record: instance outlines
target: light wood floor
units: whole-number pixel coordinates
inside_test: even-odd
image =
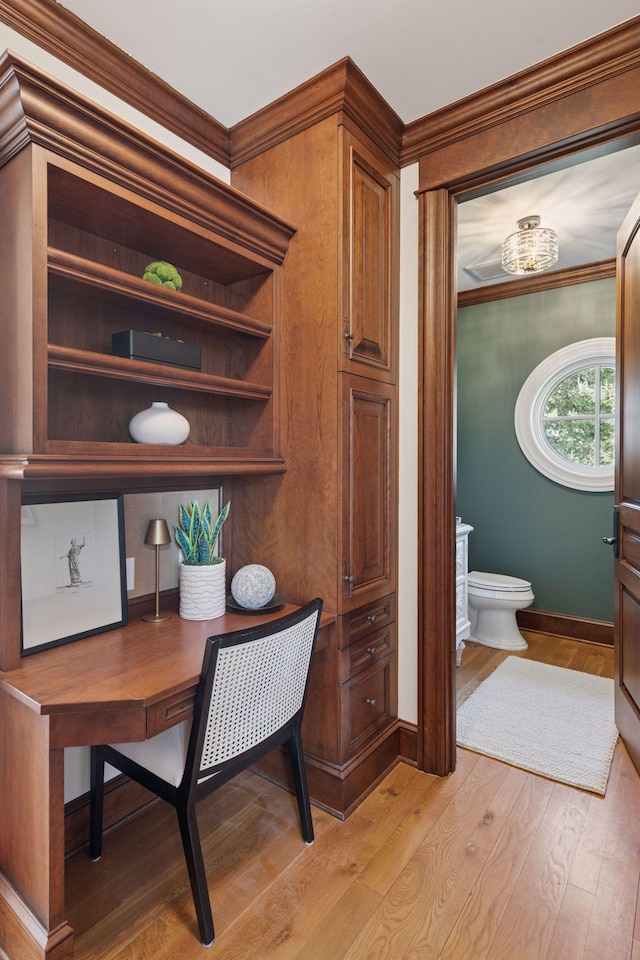
[[[592,674],[613,678],[614,672],[613,647],[567,640],[547,635],[523,631],[523,635],[528,642],[528,649],[520,652],[498,650],[467,640],[461,664],[457,671],[457,699],[458,707],[470,695],[483,680],[487,678],[506,657],[511,655],[539,661]]]
[[[467,751],[459,751],[456,772],[440,780],[401,763],[344,823],[315,810],[316,843],[307,848],[300,839],[292,797],[248,772],[199,805],[217,938],[206,953],[197,941],[194,913],[173,810],[163,805],[106,835],[102,860],[94,865],[80,852],[67,865],[68,917],[77,932],[75,960],[189,960],[206,956],[239,960],[517,960],[640,960],[640,922],[636,915],[640,859],[640,782],[622,745],[618,743],[605,799],[555,783]],[[470,644],[458,674],[462,696],[497,664],[495,652]],[[607,674],[610,651],[572,644],[562,652],[563,664]],[[533,638],[529,655],[542,658],[543,642]]]

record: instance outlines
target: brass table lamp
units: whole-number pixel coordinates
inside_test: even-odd
[[[166,520],[157,518],[149,521],[144,543],[155,547],[156,560],[155,561],[155,613],[142,615],[142,619],[148,622],[161,622],[171,618],[171,614],[159,612],[159,550],[160,546],[171,543],[171,538]]]

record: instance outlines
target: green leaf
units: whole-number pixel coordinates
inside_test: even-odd
[[[185,563],[192,564],[196,562],[196,555],[194,547],[184,531],[177,527],[175,531],[176,540],[183,553]]]
[[[219,514],[212,532],[212,541],[214,547],[218,537],[219,533],[223,524],[226,520],[229,514],[230,508],[230,501],[228,501],[221,512]]]
[[[179,507],[179,517],[180,527],[176,527],[176,540],[184,555],[186,563],[196,565],[208,565],[218,562],[218,558],[214,554],[220,530],[229,513],[230,507],[230,501],[226,504],[212,526],[213,516],[210,501],[206,502],[202,511],[195,500],[188,508],[183,505]]]

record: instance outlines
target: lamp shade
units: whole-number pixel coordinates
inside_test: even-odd
[[[171,542],[171,538],[167,523],[165,519],[156,518],[149,521],[144,541],[148,545],[158,546],[167,544]]]
[[[518,231],[508,236],[504,241],[502,247],[502,267],[505,272],[515,275],[523,275],[540,272],[554,265],[558,259],[558,238],[555,230],[540,227],[540,216],[528,216],[518,221]]]

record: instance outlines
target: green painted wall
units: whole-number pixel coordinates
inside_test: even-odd
[[[615,334],[615,280],[611,279],[463,308],[458,312],[457,375],[457,476],[456,513],[475,528],[469,539],[470,569],[501,573],[530,580],[536,599],[532,607],[550,612],[605,621],[613,620],[613,550],[602,543],[602,537],[611,535],[613,493],[590,493],[571,490],[549,480],[533,468],[518,446],[513,421],[515,404],[520,388],[532,370],[550,354],[573,341]]]

